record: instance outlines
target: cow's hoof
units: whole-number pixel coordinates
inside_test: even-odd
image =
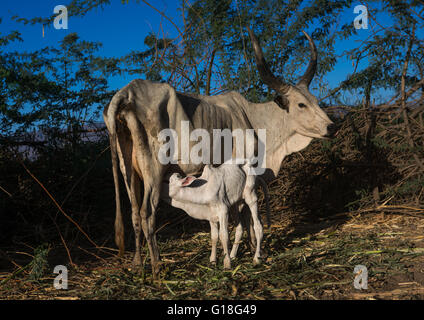
[[[259,265],[261,262],[260,258],[256,257],[253,259],[253,264],[255,265]]]
[[[141,266],[142,262],[141,260],[141,256],[139,254],[135,254],[135,255],[132,262],[133,267],[136,267]]]
[[[161,263],[157,263],[154,265],[152,265],[152,275],[154,280],[158,280],[159,278],[160,273],[161,269]]]

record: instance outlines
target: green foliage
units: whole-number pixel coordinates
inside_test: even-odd
[[[110,99],[113,93],[108,87],[108,78],[119,73],[119,59],[113,58],[104,58],[95,54],[100,50],[101,44],[80,40],[77,34],[73,33],[66,36],[59,44],[59,48],[46,48],[30,53],[20,53],[16,52],[0,53],[0,127],[0,134],[3,139],[10,139],[12,135],[23,137],[35,128],[46,131],[59,133],[64,129],[72,131],[71,139],[64,143],[74,143],[79,137],[81,128],[87,124],[96,121],[100,118],[100,111]],[[54,144],[55,137],[48,141]]]
[[[43,244],[34,249],[34,257],[31,263],[32,268],[29,277],[32,281],[33,280],[37,281],[41,279],[45,273],[48,267],[48,262],[47,260],[48,254],[50,250],[50,246],[47,244]]]
[[[402,183],[398,186],[387,186],[387,189],[385,190],[385,194],[390,196],[393,195],[397,197],[407,197],[407,198],[412,194],[416,193],[418,189],[419,190],[423,190],[424,188],[424,176],[419,176],[407,180]]]
[[[395,1],[389,0],[381,2],[373,1],[368,5],[371,28],[375,30],[375,34],[360,43],[360,45],[351,50],[344,52],[356,63],[367,63],[368,66],[358,71],[346,80],[343,88],[364,94],[367,82],[372,83],[372,92],[376,92],[379,89],[391,89],[396,92],[400,90],[401,78],[402,70],[406,55],[407,47],[411,37],[416,38],[412,47],[411,57],[415,57],[410,62],[410,68],[414,71],[406,76],[406,85],[411,85],[418,81],[422,76],[417,76],[417,70],[422,69],[423,63],[422,47],[419,43],[423,34],[417,32],[424,27],[424,20],[420,14],[423,8],[423,3],[419,1]],[[388,26],[382,26],[381,19],[383,15],[387,15],[386,20],[391,22]]]

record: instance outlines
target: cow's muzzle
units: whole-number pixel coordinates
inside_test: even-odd
[[[327,138],[334,138],[338,130],[338,126],[336,124],[332,123],[327,126],[327,134],[324,136]]]

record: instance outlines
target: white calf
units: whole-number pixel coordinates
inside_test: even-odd
[[[218,234],[222,244],[224,253],[224,268],[231,268],[231,259],[235,258],[242,235],[243,229],[240,219],[238,219],[234,244],[230,255],[229,253],[228,218],[230,208],[240,205],[243,201],[249,206],[253,220],[253,225],[256,241],[256,249],[254,257],[254,263],[259,263],[261,242],[263,237],[263,229],[258,215],[258,211],[256,182],[259,181],[263,187],[267,203],[268,225],[269,223],[268,191],[265,182],[253,174],[249,175],[249,171],[251,167],[250,161],[246,160],[241,164],[236,164],[234,159],[232,163],[227,162],[216,168],[210,165],[205,165],[202,175],[198,178],[192,176],[182,177],[178,173],[174,173],[170,178],[169,185],[169,197],[171,197],[171,205],[186,211],[191,217],[202,220],[210,221],[212,246],[210,261],[216,264],[216,250]]]

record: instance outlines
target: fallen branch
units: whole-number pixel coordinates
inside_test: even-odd
[[[87,234],[71,217],[64,212],[64,211],[54,198],[44,186],[30,171],[20,159],[19,161],[24,168],[27,172],[41,187],[57,207],[62,214],[71,222],[75,225],[80,232],[86,237],[88,241],[92,244],[98,249],[100,249],[99,247]]]

